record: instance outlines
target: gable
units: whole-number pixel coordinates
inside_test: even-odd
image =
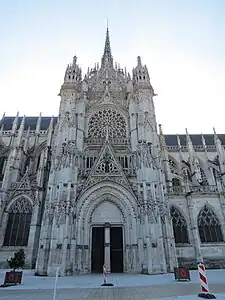
[[[125,175],[123,171],[122,167],[118,161],[112,148],[108,140],[107,140],[103,146],[100,152],[99,156],[96,160],[86,181],[80,194],[81,195],[87,189],[91,186],[100,182],[103,181],[107,180],[116,182],[122,185],[128,189],[133,194],[130,184]]]

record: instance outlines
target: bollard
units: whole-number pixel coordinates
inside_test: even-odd
[[[115,286],[111,283],[107,283],[107,274],[105,265],[103,265],[103,275],[104,283],[100,286]]]
[[[208,283],[207,279],[206,272],[204,264],[200,263],[199,265],[198,263],[198,269],[200,281],[201,287],[201,292],[202,293],[198,294],[198,298],[199,297],[207,299],[214,299],[216,298],[215,295],[209,293]]]
[[[53,300],[56,300],[56,297],[57,285],[59,273],[59,267],[57,267],[56,272],[55,283],[54,287]]]
[[[103,266],[103,272],[104,284],[106,284],[106,268],[104,264]]]

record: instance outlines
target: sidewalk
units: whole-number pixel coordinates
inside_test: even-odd
[[[108,281],[114,284],[115,287],[125,287],[163,285],[172,285],[176,284],[181,285],[187,285],[187,287],[192,284],[199,284],[198,271],[190,271],[191,278],[191,282],[176,282],[174,279],[174,274],[153,275],[129,274],[109,274],[107,278]],[[81,275],[75,276],[59,277],[58,282],[58,289],[85,288],[99,288],[103,282],[103,278],[101,274],[94,275],[93,273],[89,275]],[[24,270],[22,284],[18,286],[8,287],[7,290],[20,289],[26,289],[30,290],[41,289],[53,289],[54,285],[55,277],[40,277],[32,275],[35,272],[28,270]],[[225,284],[225,272],[224,268],[219,270],[208,270],[207,274],[209,286],[210,288],[210,284]],[[0,269],[0,284],[2,284],[4,280],[4,275],[6,270]]]

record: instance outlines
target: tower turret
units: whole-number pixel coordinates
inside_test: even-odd
[[[73,84],[80,83],[82,79],[82,72],[80,67],[78,66],[77,62],[77,58],[75,55],[73,58],[73,62],[67,66],[66,73],[65,71],[64,83],[69,83]]]
[[[154,91],[151,85],[148,70],[146,65],[142,65],[141,58],[139,55],[137,58],[137,65],[133,70],[133,81],[136,88],[141,89],[150,89],[153,94],[154,94]]]

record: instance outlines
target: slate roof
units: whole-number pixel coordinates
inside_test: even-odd
[[[4,131],[8,131],[12,129],[12,125],[15,118],[15,116],[13,117],[6,117],[0,121],[0,127],[1,129],[2,123],[4,124],[3,129]],[[25,120],[25,129],[26,131],[29,127],[30,125],[30,130],[35,130],[36,128],[36,124],[39,117],[26,117]],[[51,118],[52,117],[41,117],[41,129],[39,130],[47,130],[49,126]],[[22,117],[19,117],[18,123],[18,127],[19,129],[22,119]],[[54,125],[55,125],[57,121],[57,117],[54,117]]]
[[[12,127],[12,124],[15,118],[15,116],[11,117],[6,117],[0,121],[0,127],[1,129],[2,123],[4,124],[3,129],[5,131],[10,131]],[[26,131],[30,125],[30,130],[35,130],[38,117],[26,117],[25,122],[25,129]],[[167,146],[177,146],[177,135],[175,134],[168,134],[170,135],[165,135],[165,138]],[[202,145],[201,136],[200,134],[191,134],[189,135],[192,141],[193,145],[197,146]],[[46,130],[48,129],[51,118],[52,117],[42,117],[41,120],[41,129],[39,130]],[[207,145],[214,145],[214,135],[212,134],[203,134],[204,137]],[[179,134],[181,145],[186,146],[186,135],[184,134]],[[220,139],[223,145],[225,145],[225,134],[217,134]],[[22,120],[22,117],[19,117],[19,122],[18,129]],[[54,117],[54,125],[55,125],[57,121],[57,117]]]

